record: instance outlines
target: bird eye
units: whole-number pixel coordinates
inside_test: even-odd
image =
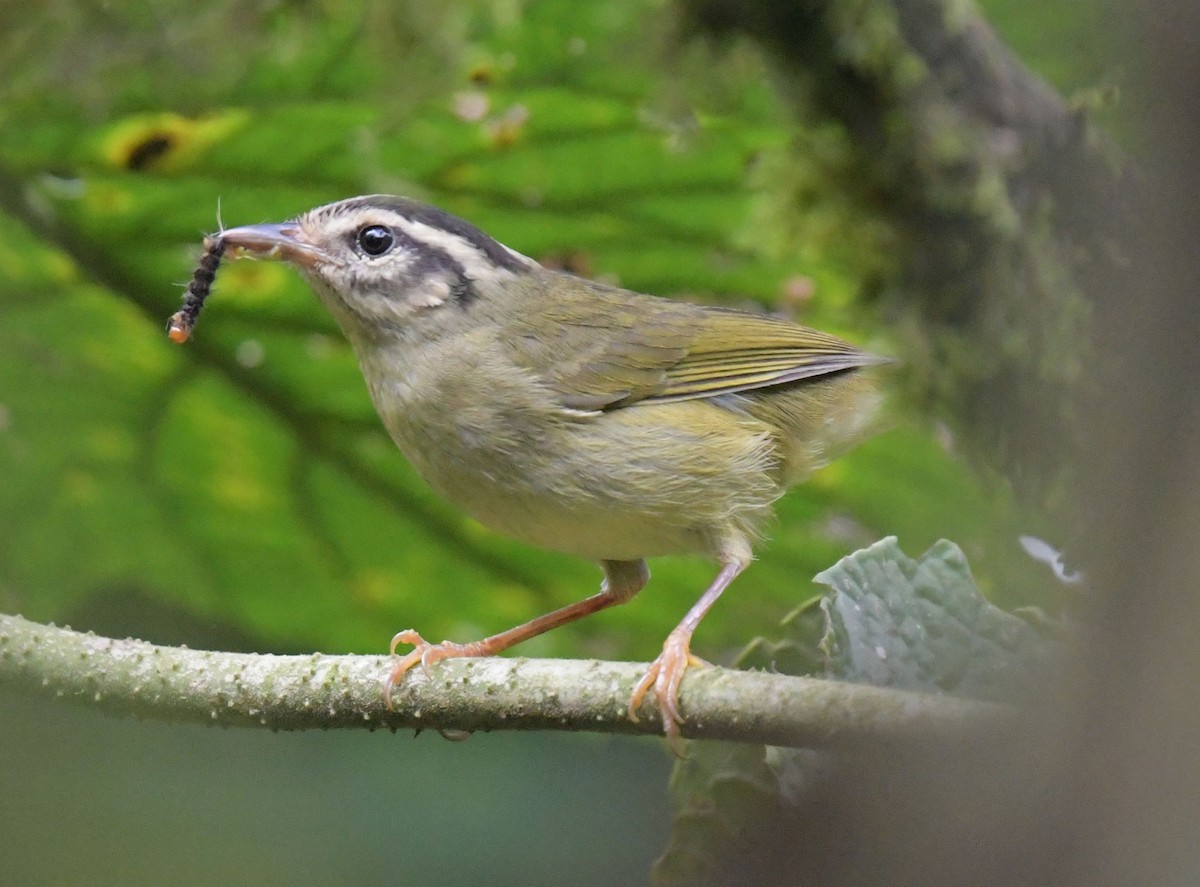
[[[395,240],[393,233],[389,228],[381,225],[373,225],[362,228],[357,232],[356,239],[358,246],[366,255],[376,257],[384,255],[393,247]]]

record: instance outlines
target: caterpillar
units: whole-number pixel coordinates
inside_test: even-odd
[[[188,341],[204,303],[209,294],[226,247],[221,235],[204,237],[205,251],[201,257],[186,290],[181,309],[172,315],[168,321],[167,332],[171,341],[177,344],[182,344]]]

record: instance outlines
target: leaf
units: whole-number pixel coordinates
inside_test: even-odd
[[[814,580],[835,590],[820,603],[829,621],[821,646],[829,658],[827,673],[832,677],[893,688],[929,692],[943,691],[974,698],[1001,699],[1046,670],[1049,650],[1042,636],[1024,621],[993,606],[978,591],[962,551],[955,544],[941,539],[916,562],[903,554],[894,537],[889,537],[853,554],[817,575]]]
[[[713,742],[691,744],[687,759],[677,764],[670,783],[676,814],[670,842],[653,871],[653,884],[694,886],[763,883],[763,877],[778,861],[769,854],[756,855],[750,848],[756,847],[766,852],[770,847],[769,836],[791,813],[782,807],[777,781],[764,755],[763,747],[743,744]]]
[[[892,536],[844,558],[814,578],[833,592],[805,604],[785,618],[771,638],[756,638],[739,659],[739,665],[797,673],[819,673],[829,678],[924,692],[951,692],[979,698],[1001,698],[1045,673],[1051,663],[1052,645],[1024,621],[995,607],[978,592],[961,549],[942,539],[917,561],[906,557]],[[834,837],[824,811],[830,778],[846,763],[828,752],[718,743],[690,743],[687,759],[677,765],[672,782],[675,822],[669,846],[654,870],[656,885],[786,884],[819,881],[825,844]]]

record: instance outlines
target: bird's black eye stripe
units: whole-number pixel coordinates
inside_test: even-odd
[[[355,236],[357,247],[366,255],[374,257],[382,256],[392,249],[395,243],[395,236],[391,229],[382,225],[370,225],[359,229]]]

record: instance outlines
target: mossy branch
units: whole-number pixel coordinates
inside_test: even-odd
[[[42,695],[91,705],[108,712],[158,720],[293,730],[341,728],[435,729],[444,731],[551,730],[660,734],[659,718],[648,701],[637,724],[629,720],[625,707],[645,664],[571,660],[489,659],[444,661],[425,674],[418,669],[405,678],[388,709],[380,689],[390,664],[387,656],[267,655],[197,651],[101,637],[3,615],[0,619],[0,684]],[[713,667],[690,670],[680,693],[685,736],[806,747],[839,748],[914,742],[987,726],[1005,716],[1003,707],[950,697],[925,695],[818,679]]]
[[[868,246],[863,232],[875,232],[874,260],[858,267],[876,267],[879,279],[863,281],[863,295],[878,297],[901,353],[911,396],[949,421],[963,447],[980,462],[1000,469],[1035,504],[1055,504],[1060,478],[1069,478],[1090,442],[1087,423],[1125,377],[1124,364],[1111,358],[1128,350],[1124,319],[1130,296],[1142,288],[1127,259],[1136,252],[1142,196],[1138,172],[1077,102],[1068,102],[1022,64],[971,3],[954,0],[679,0],[685,23],[706,36],[744,35],[762,46],[779,72],[784,96],[807,131],[840,131],[841,153],[801,151],[776,184],[773,200],[790,200],[774,229],[792,226],[805,238],[811,205],[842,207],[841,225],[823,234],[827,242]]]

